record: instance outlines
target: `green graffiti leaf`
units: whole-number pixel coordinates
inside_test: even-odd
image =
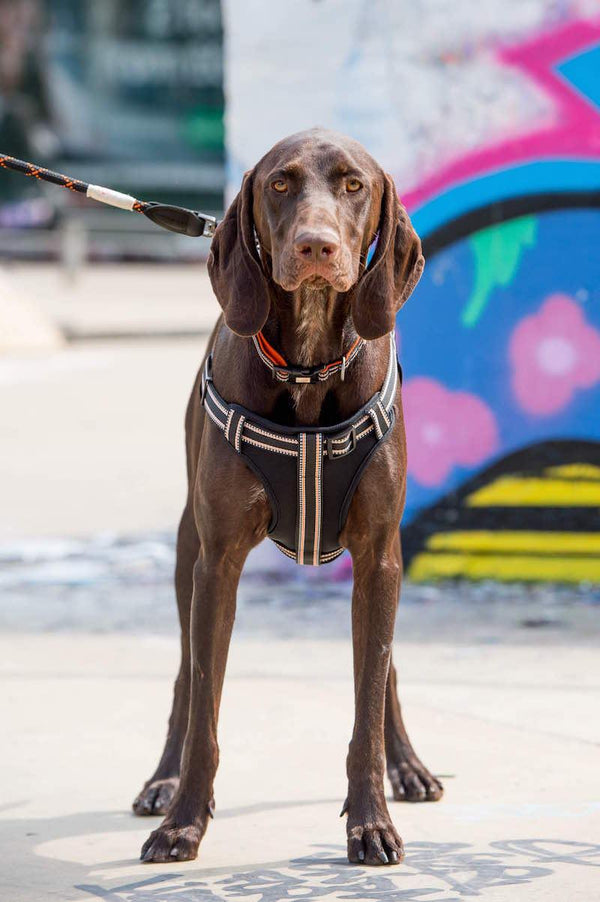
[[[475,256],[475,279],[470,297],[462,313],[461,319],[464,326],[471,327],[477,323],[487,303],[491,293],[496,286],[505,286],[511,282],[517,271],[525,249],[535,245],[537,228],[537,220],[535,216],[525,216],[483,230],[473,235],[469,242]]]

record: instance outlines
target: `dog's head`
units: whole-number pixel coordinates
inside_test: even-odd
[[[230,329],[245,337],[261,330],[270,308],[269,279],[288,293],[304,285],[318,289],[328,287],[350,298],[353,321],[358,334],[367,339],[377,338],[392,330],[396,314],[416,286],[424,266],[420,242],[398,197],[393,181],[357,141],[319,128],[294,135],[276,144],[244,178],[242,187],[215,233],[208,262],[210,278]],[[375,238],[377,242],[371,265],[365,270],[367,252]]]

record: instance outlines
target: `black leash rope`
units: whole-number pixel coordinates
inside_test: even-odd
[[[176,206],[149,201],[140,201],[129,195],[102,186],[90,184],[4,154],[0,154],[0,167],[18,172],[27,176],[63,187],[105,204],[143,214],[153,222],[165,229],[192,237],[213,237],[218,221],[212,216]]]

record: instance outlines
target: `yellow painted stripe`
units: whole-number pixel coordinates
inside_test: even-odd
[[[519,507],[526,506],[544,507],[548,506],[567,507],[581,507],[600,506],[600,481],[596,482],[587,480],[571,481],[555,479],[529,478],[506,476],[480,488],[466,498],[466,505],[472,507],[497,506]]]
[[[544,474],[551,476],[562,478],[600,480],[600,467],[589,464],[578,463],[549,467],[544,470]]]
[[[431,554],[421,553],[414,558],[408,570],[408,577],[418,582],[452,578],[464,578],[474,580],[489,579],[503,581],[543,581],[577,583],[582,582],[600,583],[600,561],[599,557],[573,558],[556,556],[547,558],[524,555],[505,555]]]
[[[481,530],[440,532],[431,535],[427,541],[426,548],[432,550],[446,550],[464,552],[474,551],[483,552],[518,552],[578,554],[600,554],[600,533],[535,531]]]

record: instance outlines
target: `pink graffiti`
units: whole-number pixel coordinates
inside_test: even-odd
[[[510,339],[509,354],[512,367],[512,387],[519,404],[525,411],[538,416],[553,414],[568,405],[577,389],[588,388],[600,380],[600,332],[587,323],[579,305],[566,295],[556,294],[548,298],[536,314],[524,318],[517,324]]]
[[[432,378],[417,377],[408,381],[403,391],[403,404],[406,422],[408,449],[408,472],[421,485],[431,487],[442,484],[454,466],[472,467],[487,459],[498,447],[498,435],[494,415],[488,406],[476,395],[462,391],[452,392]]]
[[[402,199],[409,210],[413,210],[458,182],[467,181],[491,171],[550,156],[571,156],[597,158],[600,151],[600,117],[593,107],[580,93],[553,70],[553,65],[600,41],[600,19],[572,22],[537,36],[533,39],[512,47],[499,49],[498,56],[504,63],[518,67],[537,83],[554,102],[555,114],[553,121],[539,126],[531,134],[521,135],[467,154],[445,166],[410,192],[403,194]]]

